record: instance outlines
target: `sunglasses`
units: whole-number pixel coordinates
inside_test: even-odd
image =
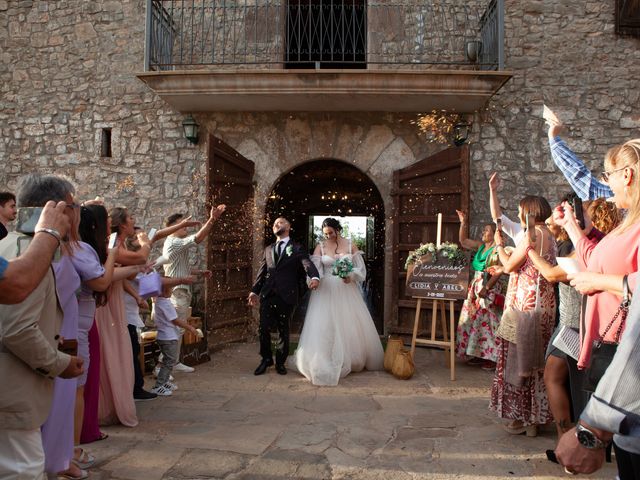
[[[612,174],[623,170],[627,168],[630,168],[635,165],[635,163],[631,165],[627,165],[623,167],[609,171],[603,171],[600,176],[600,179],[605,183],[609,181],[610,177]]]

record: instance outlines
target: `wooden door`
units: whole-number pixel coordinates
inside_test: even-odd
[[[231,342],[246,340],[249,336],[249,329],[252,322],[252,314],[246,300],[253,281],[252,267],[254,192],[253,184],[254,164],[217,138],[210,136],[209,157],[209,199],[214,204],[226,203],[227,210],[216,223],[208,241],[208,267],[213,274],[207,285],[206,302],[210,346],[218,347]]]
[[[390,333],[411,334],[417,301],[405,295],[405,275],[404,264],[409,252],[417,248],[422,243],[436,242],[437,220],[437,213],[443,213],[442,241],[458,242],[459,222],[455,209],[469,212],[469,146],[451,147],[414,164],[394,172],[392,193],[394,205],[393,240],[393,263],[394,273],[393,292],[394,312],[391,320]]]

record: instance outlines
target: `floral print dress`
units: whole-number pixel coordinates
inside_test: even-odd
[[[514,385],[506,381],[505,369],[511,343],[502,339],[498,348],[498,356],[495,374],[493,381],[489,408],[501,418],[521,421],[525,426],[546,424],[553,421],[543,378],[544,369],[535,370],[532,376],[522,378],[520,385]],[[534,266],[528,257],[518,271],[511,273],[505,303],[505,309],[510,308],[523,311],[535,309],[536,299],[536,285],[539,280],[539,308],[541,312],[539,318],[543,352],[545,352],[554,328],[556,309],[556,302],[553,285],[546,280]],[[549,233],[545,232],[545,244],[549,246],[542,253],[543,258],[552,265],[556,264],[556,246]]]
[[[497,362],[499,338],[495,334],[498,328],[504,302],[504,295],[506,288],[506,282],[501,279],[488,291],[486,297],[482,298],[478,296],[484,285],[485,269],[491,261],[493,254],[493,247],[485,252],[483,244],[477,252],[474,259],[474,265],[479,261],[484,265],[476,271],[468,290],[468,294],[461,311],[456,336],[456,353],[459,358],[466,359],[471,356],[494,362]]]

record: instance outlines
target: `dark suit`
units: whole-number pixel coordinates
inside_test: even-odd
[[[319,277],[318,272],[301,245],[289,240],[280,257],[276,258],[275,243],[265,248],[262,264],[251,291],[260,297],[260,354],[263,359],[272,360],[270,331],[272,326],[276,325],[279,337],[276,349],[276,365],[283,365],[289,353],[289,322],[300,299],[306,291],[306,277]]]

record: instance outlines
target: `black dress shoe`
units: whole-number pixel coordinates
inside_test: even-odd
[[[135,390],[133,394],[134,400],[138,401],[142,401],[151,400],[157,398],[157,394],[140,389],[141,390]]]
[[[261,375],[265,373],[268,367],[273,366],[274,363],[272,359],[263,359],[259,365],[254,372],[254,375]]]
[[[286,375],[287,374],[287,370],[285,366],[281,364],[277,364],[276,366],[276,370],[278,374],[282,375]]]

